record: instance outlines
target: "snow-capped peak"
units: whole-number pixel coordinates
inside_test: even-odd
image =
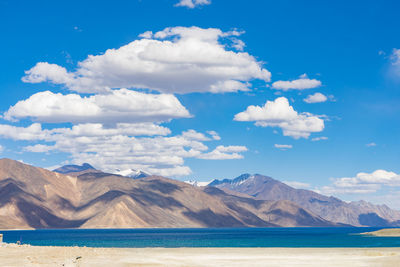
[[[188,181],[184,181],[184,182],[197,187],[200,187],[209,185],[212,181],[205,182],[201,182],[193,180],[186,180]]]
[[[151,175],[147,173],[140,170],[130,169],[126,169],[128,170],[117,170],[116,174],[123,176],[129,177],[131,178],[138,179],[150,176]]]

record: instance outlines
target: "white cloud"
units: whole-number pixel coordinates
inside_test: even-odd
[[[392,61],[392,65],[400,65],[400,49],[395,49],[397,48],[393,49],[392,53],[390,57]]]
[[[1,144],[0,146],[0,152],[1,154],[4,150],[4,148]]]
[[[264,106],[248,106],[246,110],[233,116],[235,121],[255,121],[255,126],[268,127],[278,127],[282,129],[284,135],[292,137],[296,139],[301,138],[308,138],[311,133],[316,132],[321,132],[324,128],[324,121],[317,116],[309,113],[297,113],[289,103],[288,99],[284,97],[280,97],[272,101],[267,101]]]
[[[40,123],[35,123],[27,127],[20,127],[9,125],[0,124],[0,136],[4,138],[16,140],[44,140],[49,137],[49,133],[48,130],[43,130]]]
[[[400,187],[400,175],[390,171],[382,170],[377,170],[371,173],[360,172],[354,177],[346,177],[334,179],[332,185],[323,187],[319,190],[323,193],[328,194],[360,194],[373,193],[379,190],[381,186]]]
[[[316,137],[311,139],[311,141],[315,141],[328,140],[328,137],[322,136],[320,137]]]
[[[400,76],[400,49],[393,48],[392,52],[389,57],[391,65],[390,63],[389,73],[391,77],[397,80]]]
[[[220,160],[233,159],[242,159],[243,155],[239,154],[239,152],[244,152],[248,150],[245,146],[218,146],[212,151],[208,153],[197,156],[197,158],[204,159]]]
[[[207,137],[202,133],[200,133],[192,129],[191,129],[183,132],[182,131],[182,136],[189,140],[205,141],[209,141],[211,139]]]
[[[50,151],[54,148],[51,146],[39,144],[35,144],[37,145],[28,146],[24,147],[24,150],[30,152],[41,153],[45,153]]]
[[[243,41],[239,39],[233,38],[232,41],[233,41],[232,48],[233,46],[236,50],[240,51],[243,51],[246,45]]]
[[[189,167],[184,165],[184,158],[197,158],[213,160],[242,158],[241,152],[247,151],[247,147],[239,146],[219,146],[214,150],[210,152],[204,142],[215,140],[193,130],[184,131],[181,135],[167,136],[171,132],[168,128],[150,123],[142,123],[134,124],[118,123],[114,127],[108,128],[101,124],[80,124],[67,128],[43,129],[38,122],[27,127],[19,127],[8,125],[0,125],[0,136],[8,139],[33,141],[42,143],[27,146],[22,149],[26,151],[40,153],[61,152],[69,154],[73,163],[81,164],[83,162],[87,162],[105,171],[113,172],[117,169],[140,169],[149,173],[167,176],[182,176],[192,173]]]
[[[198,6],[204,5],[208,5],[211,4],[211,0],[181,0],[174,6],[181,7],[185,7],[193,9],[194,8]]]
[[[40,62],[26,72],[26,76],[22,80],[29,83],[50,82],[56,84],[61,84],[72,90],[83,93],[89,93],[108,92],[115,88],[142,88],[155,90],[165,93],[211,92],[216,93],[243,91],[249,90],[250,82],[255,79],[262,80],[266,82],[270,81],[271,74],[252,56],[245,52],[237,52],[227,49],[228,44],[241,50],[245,45],[237,38],[242,33],[237,31],[223,32],[219,29],[214,28],[204,29],[196,27],[171,27],[155,33],[148,31],[140,35],[141,38],[117,49],[110,49],[99,55],[90,55],[86,60],[79,62],[76,72],[69,72],[61,66],[44,62]]]
[[[304,100],[304,102],[309,103],[317,103],[326,102],[328,98],[324,94],[317,92],[317,93],[310,95],[307,96]]]
[[[168,94],[147,94],[125,89],[115,90],[107,94],[95,95],[87,97],[82,97],[77,94],[73,94],[63,95],[59,93],[57,94],[48,91],[37,93],[25,100],[21,100],[4,113],[4,118],[8,120],[13,120],[25,118],[29,118],[34,121],[54,123],[59,122],[69,122],[73,123],[88,122],[114,123],[123,122],[155,122],[167,121],[174,118],[185,118],[190,117],[189,112],[181,104],[175,96]]]
[[[373,142],[366,144],[367,147],[373,147],[377,146],[377,144]]]
[[[22,81],[28,83],[36,83],[47,82],[49,81],[55,84],[68,84],[73,83],[74,79],[74,75],[68,72],[65,68],[60,66],[56,64],[50,64],[46,62],[38,62],[35,67],[25,72],[26,76],[22,77]]]
[[[104,125],[97,123],[89,123],[85,124],[80,124],[72,126],[72,128],[63,128],[55,129],[51,130],[51,133],[74,137],[75,136],[112,136],[116,135],[139,136],[146,136],[163,135],[167,135],[171,133],[170,129],[156,124],[150,123],[116,123],[115,127],[109,128],[104,127]]]
[[[219,146],[215,149],[221,152],[231,153],[234,152],[244,152],[248,150],[245,146]]]
[[[315,88],[321,86],[321,81],[314,79],[309,79],[306,74],[302,74],[299,79],[294,80],[290,81],[277,81],[272,84],[272,88],[285,91],[292,90],[302,90]]]
[[[215,131],[207,131],[208,134],[212,136],[210,137],[214,140],[221,140],[221,138],[217,132]]]
[[[94,137],[99,136],[106,137],[118,135],[137,136],[144,136],[167,135],[171,132],[168,128],[151,123],[137,123],[133,124],[125,123],[117,123],[113,128],[107,128],[100,124],[89,123],[85,124],[79,124],[75,125],[70,128],[57,128],[50,130],[42,128],[41,124],[35,123],[27,127],[22,127],[0,124],[0,136],[4,138],[16,140],[37,141],[37,140],[54,141],[64,138],[73,138],[85,136],[86,137]]]
[[[279,149],[284,150],[293,148],[293,147],[292,145],[282,144],[275,144],[274,147]]]

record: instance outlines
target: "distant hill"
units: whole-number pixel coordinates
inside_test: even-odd
[[[80,166],[78,165],[65,165],[54,170],[52,171],[55,172],[63,174],[80,173],[87,171],[96,171],[96,169],[89,164],[87,163],[85,163]]]
[[[88,172],[77,176],[65,175],[28,165],[8,159],[0,159],[0,229],[61,228],[134,228],[157,227],[247,227],[296,226],[337,226],[335,224],[323,219],[307,210],[290,201],[265,201],[239,195],[231,195],[214,187],[199,188],[186,183],[158,176],[151,176],[140,179],[128,179],[122,176],[99,172]]]
[[[300,189],[296,189],[270,177],[265,176],[258,174],[252,175],[248,174],[244,174],[234,179],[215,180],[208,185],[213,186],[225,190],[233,191],[248,195],[260,200],[288,200],[295,203],[300,206],[329,221],[357,226],[375,226],[379,227],[396,226],[400,226],[400,211],[393,210],[385,205],[376,205],[363,201],[347,203],[337,198],[322,195],[310,190]]]

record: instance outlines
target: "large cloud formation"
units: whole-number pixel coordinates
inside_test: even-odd
[[[8,120],[15,120],[23,118],[29,118],[37,122],[60,123],[65,122],[76,123],[89,122],[104,123],[127,122],[127,123],[140,122],[157,122],[168,121],[175,118],[188,118],[190,115],[186,108],[182,105],[176,97],[170,94],[148,94],[125,89],[114,90],[106,94],[100,94],[87,97],[82,97],[77,94],[73,94],[63,95],[59,93],[57,94],[48,91],[37,93],[25,100],[19,101],[4,114],[4,118]]]
[[[249,90],[250,82],[256,78],[266,82],[270,81],[271,74],[252,56],[245,52],[234,51],[243,49],[244,43],[237,38],[242,33],[237,31],[225,32],[214,28],[204,29],[196,27],[171,27],[155,33],[149,32],[142,33],[139,39],[117,49],[110,49],[99,55],[91,55],[86,59],[78,64],[77,71],[71,72],[61,66],[44,62],[40,62],[30,69],[22,79],[24,82],[31,83],[49,82],[55,84],[61,84],[73,91],[84,93],[96,93],[107,92],[115,88],[142,88],[155,90],[164,93],[173,93],[208,92],[217,93],[243,91]]]
[[[211,152],[205,142],[215,141],[218,135],[214,130],[208,135],[191,130],[185,131],[178,135],[171,136],[168,128],[150,123],[144,123],[132,124],[120,123],[111,128],[107,128],[100,124],[78,124],[70,128],[66,127],[51,129],[43,129],[40,123],[35,123],[27,127],[20,127],[0,124],[0,137],[17,140],[36,141],[36,144],[25,146],[23,151],[42,153],[62,152],[70,155],[73,163],[89,162],[105,171],[112,172],[131,168],[140,169],[149,173],[167,176],[183,176],[191,174],[191,169],[183,163],[185,158],[195,158],[212,160],[231,159],[240,159],[244,157],[238,152],[244,152],[248,149],[243,146],[219,146]]]
[[[256,126],[267,127],[278,127],[282,129],[284,135],[292,137],[296,139],[301,138],[308,138],[312,132],[321,132],[324,128],[324,121],[318,116],[308,113],[297,113],[292,106],[290,106],[288,99],[284,97],[280,97],[272,101],[267,101],[264,106],[253,106],[255,105],[248,106],[246,110],[235,115],[234,118],[235,121],[254,121]]]
[[[72,163],[88,162],[106,171],[112,171],[133,168],[141,169],[149,173],[170,176],[188,175],[192,171],[184,164],[185,158],[195,158],[213,160],[244,158],[241,152],[247,151],[247,147],[215,144],[215,148],[209,148],[205,142],[218,142],[221,138],[216,132],[211,130],[203,134],[192,129],[175,134],[163,124],[175,119],[193,117],[173,93],[209,92],[218,93],[250,90],[252,80],[257,79],[269,82],[271,74],[254,57],[242,51],[246,45],[238,38],[242,33],[237,31],[223,32],[218,29],[203,29],[196,27],[172,27],[155,33],[147,32],[140,35],[138,39],[117,49],[110,49],[99,55],[90,55],[78,65],[74,71],[70,71],[62,66],[41,61],[27,71],[22,80],[28,83],[38,83],[47,82],[67,88],[75,93],[63,94],[49,91],[39,92],[11,106],[1,117],[6,120],[14,122],[30,120],[33,124],[26,126],[16,126],[8,124],[0,124],[0,136],[18,141],[29,141],[31,144],[23,146],[23,151],[39,153],[66,153],[70,158]],[[194,4],[204,3],[195,0]]]

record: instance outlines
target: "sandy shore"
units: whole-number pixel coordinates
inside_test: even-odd
[[[399,266],[400,258],[400,248],[175,248],[91,248],[69,247],[46,247],[8,245],[0,246],[0,266],[83,266],[110,266],[114,267],[125,266],[249,266],[326,266],[349,266],[354,267],[363,266]]]
[[[400,237],[400,229],[398,228],[388,228],[386,229],[382,229],[377,231],[371,232],[367,232],[361,234],[365,235],[368,235],[384,237]]]

